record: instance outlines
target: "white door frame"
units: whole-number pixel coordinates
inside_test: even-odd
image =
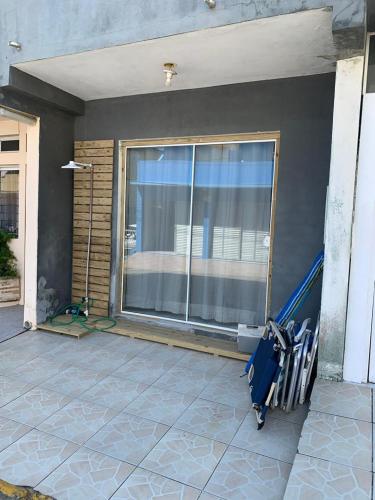
[[[0,114],[5,117],[17,123],[19,131],[24,134],[20,144],[25,152],[24,157],[19,159],[16,165],[24,165],[23,171],[24,180],[20,174],[20,187],[22,183],[25,191],[24,196],[25,206],[20,216],[22,221],[22,217],[24,217],[24,246],[25,250],[24,263],[24,322],[30,322],[32,329],[36,329],[37,323],[37,270],[38,248],[38,212],[39,190],[39,148],[40,122],[39,118],[4,107],[0,105]],[[4,162],[9,161],[12,157],[7,160],[4,155]]]
[[[37,274],[38,252],[38,224],[39,180],[39,151],[40,119],[36,118],[34,124],[27,124],[27,148],[26,159],[27,163],[26,178],[26,182],[25,239],[25,289],[24,312],[24,322],[28,322],[32,324],[32,329],[36,329],[37,323]]]

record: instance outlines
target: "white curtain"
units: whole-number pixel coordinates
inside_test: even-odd
[[[177,226],[189,227],[192,172],[192,146],[159,148],[138,148],[130,150],[127,160],[126,231],[135,236],[125,252],[125,263],[123,309],[155,315],[167,316],[172,315],[178,319],[185,320],[186,314],[189,235],[188,230],[179,240],[180,252],[176,252],[175,232]]]
[[[273,170],[273,143],[246,143],[236,144],[197,146],[195,154],[196,161],[195,172],[193,216],[193,227],[205,227],[205,243],[201,256],[192,256],[189,317],[193,321],[216,323],[224,325],[242,323],[257,325],[264,323],[265,315],[269,248],[268,249],[270,224]]]
[[[255,325],[264,323],[266,304],[274,149],[274,142],[198,145],[195,149],[195,164],[193,169],[193,146],[178,146],[159,148],[137,148],[129,150],[127,162],[126,232],[123,310],[231,327],[240,322]],[[188,291],[188,274],[191,268],[190,287]]]

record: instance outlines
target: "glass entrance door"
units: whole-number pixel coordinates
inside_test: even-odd
[[[264,324],[267,305],[268,272],[275,141],[193,145],[128,148],[126,162],[125,228],[122,311],[235,330],[238,323],[257,325]]]

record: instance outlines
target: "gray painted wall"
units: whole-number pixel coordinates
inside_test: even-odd
[[[252,0],[248,1],[230,0],[219,0],[215,9],[209,9],[203,0],[23,0],[19,3],[12,0],[0,0],[0,49],[2,53],[0,60],[0,85],[7,85],[9,77],[9,66],[16,63],[76,53],[151,39],[218,26],[302,11],[310,9],[325,8],[332,9],[332,29],[338,53],[345,56],[363,51],[366,10],[366,0]],[[8,40],[19,41],[22,45],[21,52],[8,46]]]
[[[71,295],[71,259],[72,237],[72,173],[61,170],[60,166],[67,163],[73,156],[73,148],[74,116],[20,94],[11,93],[3,90],[0,94],[0,103],[17,110],[40,116],[39,182],[39,222],[38,259],[38,321],[43,321],[47,315],[59,305],[69,302]]]
[[[182,91],[109,99],[87,102],[85,115],[76,119],[75,140],[152,138],[281,130],[279,173],[275,226],[271,304],[271,311],[274,316],[303,276],[317,253],[322,248],[326,189],[328,183],[335,74],[322,75]],[[316,317],[320,300],[320,287],[317,287],[300,314]],[[114,199],[114,217],[116,217],[116,199]]]

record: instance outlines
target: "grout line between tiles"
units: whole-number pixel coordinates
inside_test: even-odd
[[[336,413],[327,412],[327,411],[320,410],[313,408],[310,407],[310,410],[308,411],[312,411],[316,413],[320,413],[332,416],[349,419],[349,420],[353,420],[358,421],[371,423],[372,421],[370,416],[370,420],[367,420],[350,416],[344,415],[340,415]]]
[[[358,467],[353,465],[345,464],[333,460],[325,459],[327,458],[318,457],[313,455],[309,455],[305,453],[298,451],[298,454],[306,457],[318,460],[322,460],[322,461],[334,464],[345,467],[350,469],[354,469],[364,471],[369,473],[372,474],[372,470],[361,468],[363,467]]]
[[[108,500],[110,500],[115,494],[124,484],[130,477],[135,471],[139,469],[152,474],[162,477],[167,480],[175,482],[182,485],[186,487],[192,488],[198,491],[199,493],[199,497],[203,490],[194,486],[189,485],[179,480],[171,478],[162,474],[154,472],[144,467],[136,466],[134,466],[134,469],[125,480],[121,484],[111,496]]]
[[[339,415],[322,411],[320,410],[315,410],[311,408],[310,407],[309,413],[313,412],[318,414],[327,415],[353,421],[358,422],[362,422],[371,424],[371,421],[360,419],[352,417]]]

